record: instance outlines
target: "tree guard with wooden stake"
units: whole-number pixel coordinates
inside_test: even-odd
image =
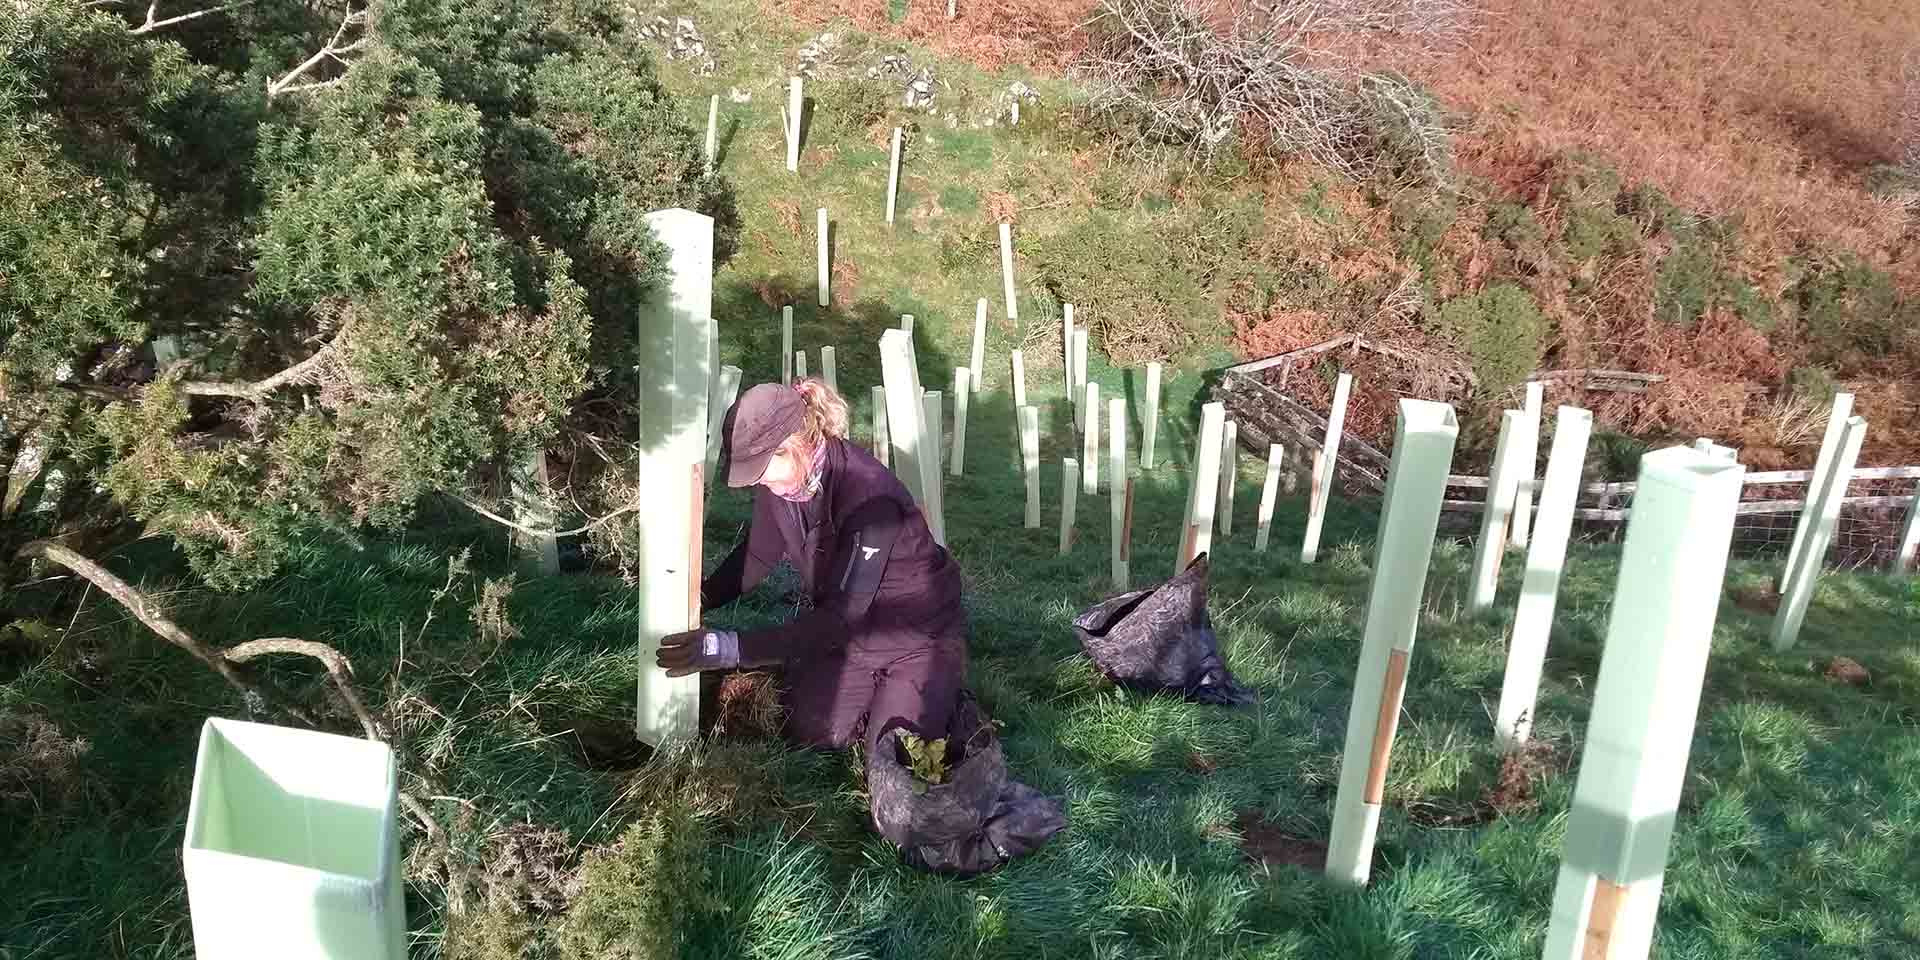
[[[1064,458],[1062,462],[1062,507],[1059,546],[1059,554],[1063,556],[1070,552],[1074,538],[1077,487],[1079,480],[1078,462],[1073,458]]]
[[[1019,316],[1016,294],[1013,261],[1013,249],[1010,224],[1003,222],[999,225],[999,233],[1004,293],[1006,304],[1006,314],[1009,320],[1017,320]]]
[[[1520,468],[1519,447],[1524,440],[1523,413],[1517,410],[1507,410],[1503,413],[1487,488],[1488,492],[1482,514],[1480,534],[1475,544],[1469,584],[1469,611],[1475,615],[1492,607],[1497,593],[1499,569],[1507,538],[1507,530],[1515,500]]]
[[[789,305],[782,308],[781,318],[782,330],[782,384],[791,386],[794,382],[793,307]]]
[[[1269,445],[1268,464],[1258,509],[1255,548],[1256,553],[1264,553],[1267,549],[1271,522],[1276,502],[1284,453],[1283,445],[1274,443]]]
[[[923,445],[924,432],[922,425],[923,410],[912,367],[912,356],[906,333],[897,329],[884,330],[879,342],[887,418],[886,425],[891,445],[892,468],[921,509],[936,540],[944,545],[944,530],[935,511],[930,492],[938,483],[938,477],[931,472],[930,453]]]
[[[729,365],[721,367],[717,381],[718,388],[709,403],[707,429],[707,443],[703,464],[703,475],[710,485],[717,474],[718,459],[724,440],[724,423],[726,415],[737,397],[743,374],[741,368]]]
[[[1527,549],[1533,518],[1533,505],[1537,493],[1535,483],[1538,472],[1538,451],[1544,399],[1544,384],[1538,381],[1529,381],[1525,387],[1525,399],[1522,409],[1525,435],[1520,446],[1520,477],[1517,485],[1510,534],[1510,545],[1517,549]]]
[[[986,298],[978,298],[976,305],[976,311],[972,339],[969,368],[971,385],[970,392],[978,395],[984,378],[985,339],[986,335],[988,306]]]
[[[1161,376],[1161,363],[1149,362],[1146,368],[1146,394],[1144,411],[1142,420],[1141,463],[1143,470],[1152,470],[1156,465],[1155,446],[1157,438]]]
[[[1210,552],[1213,523],[1225,412],[1222,402],[1215,401],[1203,405],[1196,452],[1189,481],[1189,496],[1175,554],[1174,577],[1184,571],[1197,556]]]
[[[1218,498],[1217,503],[1218,529],[1221,536],[1230,536],[1232,531],[1234,500],[1236,490],[1238,441],[1236,421],[1229,420],[1224,423],[1221,449]]]
[[[954,433],[952,443],[952,454],[949,472],[952,477],[962,476],[965,453],[969,401],[973,392],[971,382],[972,371],[966,367],[956,367],[954,371]]]
[[[699,627],[704,509],[703,463],[708,412],[713,262],[713,219],[683,208],[648,213],[646,223],[668,251],[664,282],[657,284],[640,310],[638,328],[639,487],[658,508],[638,511],[639,666],[636,735],[655,749],[697,733],[699,677],[670,678],[654,662],[660,638]]]
[[[1085,385],[1085,398],[1083,402],[1085,420],[1082,432],[1082,466],[1083,470],[1082,493],[1089,495],[1097,493],[1099,485],[1098,454],[1100,445],[1099,438],[1099,386],[1096,382]]]
[[[933,514],[941,519],[938,541],[942,546],[946,546],[944,534],[944,447],[943,398],[940,391],[923,391],[921,401],[922,411],[921,428],[923,432],[922,449],[926,450],[926,468],[930,476],[927,493]]]
[[[1544,960],[1643,960],[1649,951],[1718,609],[1745,468],[1737,463],[1679,446],[1644,454],[1626,533],[1565,840],[1543,955]]]
[[[1020,406],[1017,418],[1019,426],[1023,469],[1026,493],[1024,524],[1026,529],[1038,529],[1041,523],[1039,457],[1039,408],[1028,406]]]
[[[1110,534],[1111,569],[1115,589],[1125,591],[1129,585],[1127,528],[1131,506],[1131,482],[1127,476],[1125,400],[1117,397],[1108,401],[1109,448]]]
[[[1783,595],[1788,591],[1788,578],[1803,550],[1810,527],[1813,484],[1825,475],[1832,460],[1838,451],[1845,423],[1851,417],[1854,395],[1847,392],[1836,392],[1833,397],[1823,438],[1809,481],[1809,495],[1807,499],[1807,508],[1803,508],[1797,520],[1786,560],[1776,584],[1779,593]]]
[[[1780,600],[1771,631],[1772,646],[1777,651],[1787,650],[1795,644],[1811,601],[1813,591],[1821,571],[1867,428],[1867,420],[1854,415],[1844,424],[1838,450],[1829,465],[1827,473],[1810,484],[1805,514],[1813,518],[1795,566],[1787,575],[1787,587]]]
[[[831,264],[830,225],[827,209],[823,207],[817,209],[817,248],[818,270],[817,285],[818,289],[817,306],[824,308],[830,305]]]
[[[787,144],[786,169],[790,172],[797,172],[800,149],[801,123],[804,108],[803,81],[801,77],[790,77],[788,108],[785,115],[786,122]]]
[[[1528,741],[1536,704],[1538,687],[1547,647],[1593,420],[1591,411],[1562,405],[1556,411],[1555,431],[1526,563],[1522,590],[1511,630],[1506,667],[1495,722],[1496,741],[1508,751]]]
[[[891,226],[895,221],[895,213],[902,156],[903,128],[897,127],[893,130],[891,144],[891,154],[886,199],[885,222]]]
[[[1350,374],[1342,372],[1337,379],[1320,456],[1314,472],[1301,558],[1303,563],[1313,563],[1316,559],[1325,513],[1337,473],[1338,452],[1342,437],[1346,407],[1350,394],[1352,379]]]
[[[397,827],[398,764],[388,744],[379,741],[215,717],[203,722],[189,798],[182,858],[195,955],[204,960],[251,960],[262,955],[297,960],[405,960],[407,927]]]
[[[1422,607],[1428,568],[1458,431],[1453,407],[1436,401],[1399,400],[1395,437],[1378,531],[1375,562],[1334,808],[1326,864],[1327,876],[1336,882],[1362,887],[1368,882],[1388,763],[1404,691],[1404,683]]]
[[[872,435],[874,454],[882,465],[891,468],[891,445],[888,435],[887,419],[888,411],[884,386],[876,385],[871,388],[872,408]]]

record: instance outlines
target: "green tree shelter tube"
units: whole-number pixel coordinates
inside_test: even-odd
[[[1745,468],[1710,452],[1672,446],[1643,456],[1622,552],[1611,612],[1552,908],[1543,960],[1577,960],[1584,957],[1637,960],[1648,954],[1691,744]]]
[[[389,745],[378,741],[212,717],[202,727],[189,803],[183,859],[196,956],[202,960],[404,960],[406,926],[396,827],[397,765]]]

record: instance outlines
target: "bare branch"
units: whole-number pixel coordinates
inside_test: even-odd
[[[145,34],[160,29],[220,12],[249,5],[255,0],[237,0],[217,6],[157,21],[156,17],[158,2],[155,0],[148,8],[145,21],[141,26],[134,28],[129,32],[135,35]]]
[[[306,359],[267,378],[249,383],[229,383],[213,381],[192,381],[180,383],[179,390],[185,394],[195,396],[219,396],[249,399],[258,399],[283,386],[296,383],[312,383],[320,369],[334,353],[338,339],[322,347]]]
[[[574,529],[561,531],[540,530],[522,525],[493,512],[475,502],[463,497],[455,496],[456,500],[482,516],[519,532],[535,536],[550,537],[574,536],[591,531],[625,514],[637,512],[640,508],[639,503],[621,508]]]
[[[309,725],[316,723],[310,712],[298,706],[284,693],[264,686],[241,671],[236,663],[217,651],[202,644],[165,616],[138,590],[83,555],[57,543],[42,540],[26,543],[17,553],[17,557],[45,559],[65,567],[102,590],[157,634],[200,660],[248,697],[281,710]]]
[[[324,88],[338,83],[345,77],[338,77],[325,81],[311,82],[295,85],[295,81],[321,62],[331,59],[341,64],[351,66],[339,55],[360,49],[371,34],[365,33],[351,43],[341,43],[351,27],[366,28],[370,21],[370,9],[348,10],[335,33],[322,48],[278,80],[268,79],[265,89],[270,99],[283,93],[298,92]]]
[[[335,684],[337,692],[342,702],[361,724],[368,740],[384,741],[385,736],[352,687],[352,667],[346,657],[327,644],[294,638],[279,637],[257,639],[239,644],[223,651],[224,658],[232,662],[243,663],[260,656],[275,654],[291,654],[307,656],[318,660],[324,665]]]

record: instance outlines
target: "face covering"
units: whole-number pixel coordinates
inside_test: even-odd
[[[826,457],[824,439],[814,450],[808,469],[806,481],[803,485],[789,492],[769,487],[776,495],[789,502],[803,503],[811,500],[820,490]]]

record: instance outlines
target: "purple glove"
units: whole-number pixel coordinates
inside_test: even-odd
[[[656,655],[656,665],[664,669],[669,677],[680,677],[703,671],[736,668],[739,664],[739,638],[736,632],[709,628],[701,628],[667,636],[662,639]]]

